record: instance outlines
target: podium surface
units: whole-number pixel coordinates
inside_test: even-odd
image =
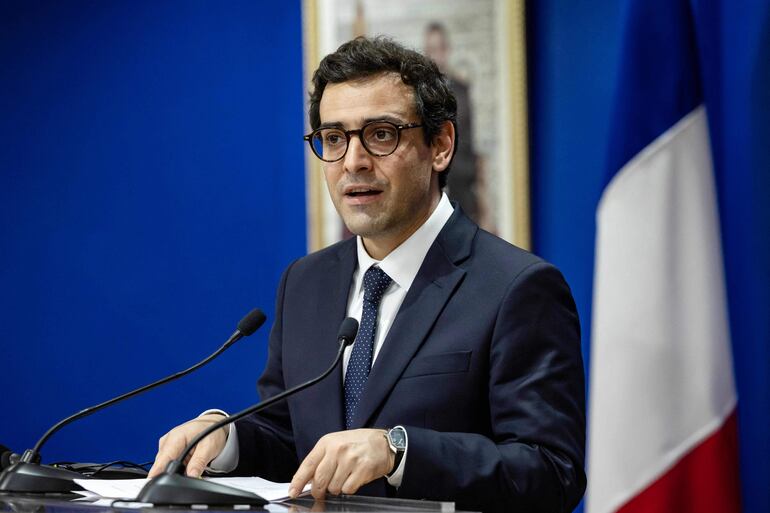
[[[345,496],[330,498],[318,502],[311,497],[302,497],[285,502],[269,504],[263,507],[241,508],[228,508],[215,506],[186,508],[137,507],[128,502],[115,501],[112,505],[96,504],[83,500],[72,500],[75,496],[45,497],[38,497],[14,495],[0,495],[0,513],[86,513],[139,511],[144,512],[182,512],[249,511],[275,513],[326,512],[369,513],[386,513],[390,512],[407,513],[451,512],[462,513],[471,513],[454,509],[454,503],[358,496]]]

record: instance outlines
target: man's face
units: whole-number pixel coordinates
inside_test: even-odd
[[[398,147],[391,155],[380,157],[371,156],[363,147],[357,134],[351,136],[347,152],[341,161],[323,164],[324,172],[331,199],[349,230],[353,233],[385,246],[391,250],[412,234],[429,216],[439,199],[438,174],[433,168],[438,150],[426,144],[422,127],[402,130]],[[397,74],[387,73],[361,80],[326,85],[320,104],[321,126],[337,126],[344,130],[359,129],[365,123],[375,120],[386,120],[396,124],[421,123],[415,112],[413,89],[403,83]]]

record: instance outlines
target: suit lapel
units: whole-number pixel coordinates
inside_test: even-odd
[[[400,308],[369,375],[365,390],[358,405],[352,428],[359,428],[367,425],[381,404],[385,400],[400,376],[428,335],[437,318],[465,275],[465,271],[455,265],[469,255],[473,238],[478,228],[456,207],[454,213],[429,250]]]
[[[355,238],[342,245],[336,259],[329,259],[319,282],[321,293],[318,297],[326,297],[330,299],[315,306],[319,323],[306,327],[318,341],[313,355],[307,354],[307,367],[312,366],[311,362],[317,362],[318,368],[308,375],[312,377],[319,374],[329,366],[335,357],[339,348],[336,339],[340,324],[346,316],[348,295],[357,260]],[[325,403],[315,421],[323,425],[323,433],[344,430],[344,416],[342,410],[342,400],[331,399]],[[340,364],[330,375],[316,385],[319,396],[329,398],[343,398],[342,377],[342,365]]]

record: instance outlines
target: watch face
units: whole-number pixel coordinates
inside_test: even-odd
[[[398,449],[404,449],[406,445],[406,436],[403,429],[394,429],[389,432],[389,437],[392,444]]]

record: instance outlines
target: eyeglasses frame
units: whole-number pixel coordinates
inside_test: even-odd
[[[333,160],[326,160],[317,153],[312,141],[313,136],[320,131],[334,128],[336,127],[321,127],[314,130],[310,133],[303,136],[303,140],[308,142],[314,155],[324,162],[331,163],[341,161],[345,156],[350,146],[351,135],[356,135],[364,148],[368,154],[374,157],[385,157],[391,155],[398,149],[402,130],[414,128],[423,127],[424,123],[413,123],[397,124],[387,120],[374,120],[366,123],[357,129],[346,130],[338,129],[346,136],[346,146],[345,150],[340,157]],[[367,145],[365,140],[361,137],[361,133],[369,126],[378,123],[386,123],[391,125],[396,128],[397,134],[396,144],[391,152],[384,154],[377,154],[372,152]]]

